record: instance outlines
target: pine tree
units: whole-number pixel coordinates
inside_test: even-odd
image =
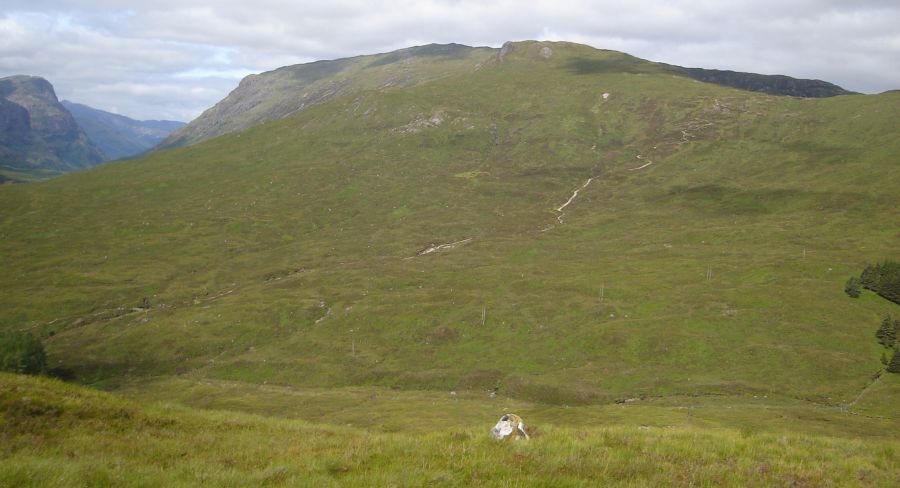
[[[900,304],[900,263],[888,260],[882,263],[866,266],[861,275],[860,280],[862,287],[873,291],[883,297],[896,303]]]
[[[861,288],[861,284],[860,279],[854,276],[848,279],[845,285],[845,293],[849,296],[853,298],[857,298],[860,296]]]
[[[885,316],[880,326],[875,335],[879,343],[886,348],[892,348],[895,346],[897,338],[897,326],[900,320],[895,321],[889,316]]]
[[[862,284],[865,288],[869,288],[873,285],[875,278],[876,271],[874,267],[870,265],[867,265],[862,272],[860,278]]]
[[[893,356],[890,362],[887,367],[887,371],[893,373],[900,373],[900,350],[895,349]]]

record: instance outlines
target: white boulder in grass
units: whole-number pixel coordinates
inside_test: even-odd
[[[494,439],[503,440],[510,438],[517,440],[523,438],[528,441],[529,437],[526,432],[524,423],[518,415],[508,413],[503,415],[491,431],[491,435]]]

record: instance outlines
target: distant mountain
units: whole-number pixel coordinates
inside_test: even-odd
[[[91,140],[103,151],[109,160],[122,159],[142,153],[156,146],[173,131],[185,125],[184,121],[152,120],[142,121],[97,109],[81,104],[63,100],[62,104],[72,115]]]
[[[701,81],[752,91],[766,93],[772,95],[780,95],[810,98],[818,98],[854,94],[854,93],[834,84],[822,80],[799,79],[781,75],[765,75],[725,70],[694,68],[684,68],[677,66],[672,66],[673,70],[682,75]]]
[[[14,179],[24,179],[53,175],[92,166],[105,160],[104,154],[86,135],[69,112],[59,103],[52,85],[44,78],[22,75],[0,78],[0,171]]]
[[[415,46],[392,52],[289,66],[244,78],[228,96],[186,126],[173,132],[160,147],[176,147],[247,128],[268,121],[280,119],[337,97],[366,90],[410,87],[444,77],[474,72],[509,50],[511,42],[502,48],[473,47],[457,44]],[[614,69],[639,73],[668,73],[709,83],[774,95],[805,97],[827,97],[854,93],[833,84],[818,80],[804,80],[781,75],[769,75],[684,67],[651,62],[629,55],[624,55]],[[593,73],[614,68],[591,58],[573,60],[571,69],[582,74]]]
[[[499,50],[485,47],[471,47],[458,44],[432,44],[401,49],[390,53],[367,55],[288,66],[257,75],[249,75],[224,99],[182,128],[174,132],[160,145],[164,148],[182,146],[224,134],[239,131],[261,123],[282,118],[325,102],[335,97],[361,91],[414,86],[432,80],[471,70]]]

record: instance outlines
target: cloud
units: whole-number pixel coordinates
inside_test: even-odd
[[[159,87],[160,93],[175,82],[174,74],[204,67],[217,51],[213,46],[191,45],[175,41],[120,36],[84,24],[76,17],[38,13],[6,15],[0,22],[0,75],[29,74],[43,76],[53,83],[59,97],[109,110],[114,106],[127,115],[143,117],[189,119],[215,101],[227,86],[208,87],[205,79],[192,79],[181,83],[181,90],[169,90],[169,95],[181,99],[176,103],[159,104],[161,98],[153,96],[149,90],[135,87]],[[133,86],[132,90],[110,90],[109,86]],[[229,75],[227,85],[231,85],[233,76]]]
[[[731,0],[664,1],[660,0],[534,0],[527,5],[517,1],[431,0],[298,2],[285,0],[158,1],[135,5],[113,0],[51,1],[8,0],[0,10],[0,76],[23,73],[48,77],[62,97],[104,109],[117,108],[129,117],[191,119],[226,95],[244,75],[297,63],[385,51],[432,42],[498,46],[507,40],[534,39],[568,40],[627,52],[648,59],[682,65],[772,73],[832,81],[855,91],[874,92],[900,87],[900,9],[895,0]]]

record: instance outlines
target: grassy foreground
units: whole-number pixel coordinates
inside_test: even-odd
[[[805,435],[753,434],[733,430],[691,427],[603,427],[565,428],[536,425],[531,443],[503,444],[492,441],[486,433],[491,423],[469,429],[446,429],[436,424],[433,433],[382,433],[222,411],[201,411],[161,404],[145,406],[104,393],[49,380],[1,374],[0,385],[0,486],[194,486],[202,483],[221,486],[515,486],[892,486],[900,473],[900,442],[893,440],[857,440]]]

